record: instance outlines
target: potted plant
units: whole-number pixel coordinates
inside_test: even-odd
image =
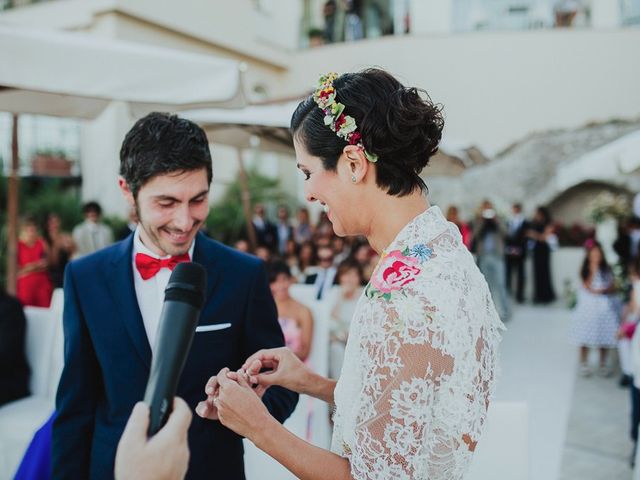
[[[629,201],[625,196],[620,194],[616,195],[611,192],[602,192],[592,199],[587,206],[587,210],[590,221],[594,223],[596,227],[596,239],[601,243],[606,255],[610,262],[616,260],[617,256],[613,250],[612,246],[618,234],[618,223],[624,220],[630,213]]]
[[[34,175],[43,176],[69,176],[71,173],[72,161],[68,159],[66,153],[61,150],[37,150],[32,159],[32,171]]]

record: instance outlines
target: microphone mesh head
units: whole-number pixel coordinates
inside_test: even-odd
[[[165,292],[165,300],[172,300],[186,302],[201,310],[205,300],[206,284],[206,270],[199,264],[192,262],[182,262],[175,267],[169,279]]]

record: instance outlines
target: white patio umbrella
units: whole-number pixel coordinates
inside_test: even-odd
[[[38,114],[92,119],[99,115],[112,101],[126,102],[135,117],[154,110],[172,111],[216,106],[223,107],[241,106],[244,102],[240,76],[241,68],[238,62],[214,57],[111,39],[88,34],[32,29],[0,24],[0,110],[14,113],[13,155],[8,194],[8,260],[7,289],[14,293],[16,273],[16,228],[18,211],[17,178],[18,158],[17,135],[17,115],[21,113]]]
[[[242,194],[242,202],[250,248],[253,252],[257,245],[254,231],[252,227],[251,200],[247,176],[242,157],[242,150],[253,147],[255,138],[259,138],[261,150],[279,153],[293,154],[293,142],[289,129],[291,117],[301,98],[294,101],[260,105],[252,105],[239,109],[204,109],[183,111],[181,115],[199,124],[207,133],[211,142],[235,147],[237,154]]]

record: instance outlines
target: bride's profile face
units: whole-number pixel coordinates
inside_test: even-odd
[[[321,159],[310,155],[303,144],[294,139],[294,145],[296,153],[297,166],[304,176],[304,190],[305,198],[310,202],[318,201],[322,206],[333,226],[334,233],[339,236],[359,234],[357,223],[358,209],[354,204],[353,187],[347,176],[336,171],[325,170]]]

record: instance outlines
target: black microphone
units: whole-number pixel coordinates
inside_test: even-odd
[[[206,271],[201,265],[190,262],[178,263],[172,273],[165,290],[165,298],[160,318],[149,379],[145,390],[144,401],[150,406],[150,420],[148,435],[152,437],[166,422],[171,410],[179,379],[185,364],[205,298],[206,284]]]

